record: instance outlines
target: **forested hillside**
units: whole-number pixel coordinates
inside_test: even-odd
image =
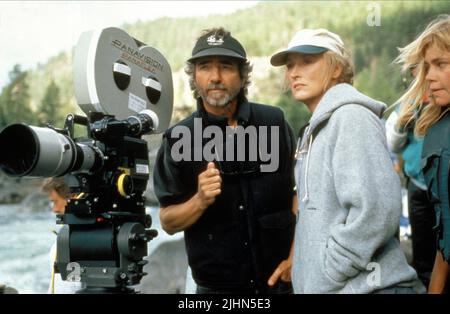
[[[190,54],[194,42],[201,30],[215,26],[225,26],[243,43],[254,65],[253,84],[250,89],[250,99],[281,106],[296,130],[309,118],[303,105],[294,104],[288,94],[283,93],[283,68],[271,68],[268,60],[270,55],[287,44],[296,30],[308,27],[312,28],[321,27],[327,28],[341,35],[344,41],[352,50],[357,72],[355,85],[364,92],[389,104],[393,103],[401,94],[405,87],[398,67],[391,64],[397,53],[397,47],[403,46],[413,39],[420,30],[433,18],[439,14],[450,12],[450,2],[438,1],[380,1],[381,26],[368,26],[367,19],[371,9],[368,2],[317,2],[281,1],[277,2],[263,2],[253,7],[225,15],[218,14],[207,17],[183,18],[162,18],[151,21],[140,21],[134,24],[119,25],[136,38],[160,50],[170,63],[174,73],[175,99],[176,112],[174,116],[175,121],[192,109],[194,103],[183,70],[184,62]],[[72,76],[72,51],[67,51],[55,56],[49,60],[45,60],[33,70],[26,72],[21,70],[20,65],[10,70],[10,83],[2,89],[0,96],[0,128],[11,122],[18,121],[39,124],[49,121],[61,127],[64,114],[78,110],[74,96]]]

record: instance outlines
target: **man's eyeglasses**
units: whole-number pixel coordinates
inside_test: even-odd
[[[260,172],[260,163],[257,161],[225,161],[221,160],[216,150],[215,158],[216,157],[214,161],[221,175],[230,176],[239,176],[246,175],[255,174]]]
[[[229,162],[225,162],[218,160],[214,160],[221,175],[230,176],[240,176],[245,175],[256,174],[260,172],[260,164],[256,162],[241,161]],[[235,165],[230,167],[230,164],[234,164]]]

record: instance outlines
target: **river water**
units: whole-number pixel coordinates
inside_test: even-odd
[[[23,211],[20,205],[0,205],[0,283],[6,284],[18,290],[20,294],[43,293],[47,293],[50,277],[50,262],[49,251],[57,236],[51,231],[56,229],[55,215],[51,213],[50,207],[47,212],[33,212]],[[160,235],[149,243],[148,251],[150,255],[160,243],[170,240],[175,240],[182,237],[182,233],[174,236],[170,236],[161,230],[159,221],[157,208],[148,207],[146,212],[151,215],[153,220],[152,228],[157,229]]]
[[[0,205],[0,283],[6,284],[18,290],[20,294],[43,293],[47,293],[50,277],[50,264],[49,251],[57,236],[51,231],[56,229],[55,215],[51,213],[50,207],[46,212],[35,212],[23,211],[20,205]],[[158,214],[158,209],[153,207],[149,207],[146,212],[151,215],[153,222],[152,228],[157,229],[159,234],[156,238],[149,243],[148,249],[149,255],[163,242],[173,240],[177,240],[183,237],[183,233],[178,233],[174,236],[170,236],[161,229]],[[405,239],[409,237],[411,232],[407,216],[407,208],[405,203],[406,195],[402,198],[404,202],[403,213],[400,223],[400,233],[401,239]],[[188,285],[190,290],[194,289],[195,285],[191,279]]]

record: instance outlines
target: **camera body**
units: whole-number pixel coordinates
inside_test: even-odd
[[[69,116],[66,120],[65,130],[72,130],[74,122],[79,121],[86,124],[89,139],[74,139],[75,145],[84,145],[91,148],[95,155],[93,166],[90,170],[72,171],[64,176],[73,196],[68,202],[64,215],[58,216],[57,223],[64,224],[57,237],[57,257],[56,266],[64,280],[82,281],[91,289],[99,288],[112,289],[118,292],[127,292],[126,286],[137,284],[145,274],[142,270],[146,263],[143,259],[147,254],[147,242],[157,235],[156,230],[149,230],[152,222],[150,216],[145,214],[145,200],[144,195],[149,177],[149,166],[147,142],[140,138],[142,134],[151,132],[155,124],[151,118],[144,113],[131,117],[126,120],[117,120],[112,116],[99,113],[91,113],[87,121],[80,117]]]

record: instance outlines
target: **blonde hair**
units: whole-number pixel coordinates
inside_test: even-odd
[[[335,83],[337,84],[342,83],[347,83],[353,86],[354,67],[350,52],[346,48],[342,47],[343,56],[338,55],[337,53],[330,51],[325,52],[323,56],[328,67],[327,75],[325,77],[324,82],[325,90],[331,87],[332,80],[332,76],[336,69],[340,67],[341,72]]]
[[[440,119],[446,112],[450,110],[450,107],[443,107],[435,105],[432,97],[430,97],[430,103],[426,107],[423,101],[424,97],[429,93],[429,84],[426,80],[427,71],[424,60],[427,49],[432,46],[436,45],[440,50],[450,52],[450,15],[446,14],[439,16],[429,24],[423,32],[412,42],[403,48],[399,48],[400,54],[393,62],[402,64],[402,72],[417,66],[417,74],[407,92],[396,102],[401,104],[397,126],[400,128],[404,128],[415,121],[414,134],[419,137],[423,137],[427,132],[428,128]],[[421,113],[417,119],[417,112]]]

